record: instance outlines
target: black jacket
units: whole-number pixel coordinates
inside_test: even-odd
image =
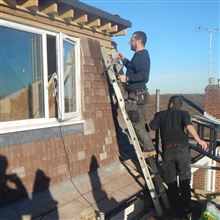
[[[129,93],[129,91],[134,91],[137,89],[145,89],[146,87],[146,83],[147,83],[149,79],[150,65],[150,58],[147,50],[144,49],[135,53],[131,60],[125,59],[122,61],[125,67],[127,68],[126,75],[128,78],[128,82],[126,85],[126,89]]]

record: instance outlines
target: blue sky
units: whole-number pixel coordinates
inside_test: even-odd
[[[148,41],[146,47],[150,53],[151,61],[151,66],[150,79],[148,83],[148,87],[151,94],[155,93],[156,88],[160,89],[161,93],[204,93],[204,89],[208,82],[208,66],[209,44],[209,34],[205,28],[216,28],[220,29],[219,25],[220,19],[219,15],[220,7],[220,1],[194,1],[171,1],[123,0],[82,0],[80,1],[108,12],[119,15],[123,18],[132,21],[132,28],[128,28],[128,35],[114,38],[118,45],[118,50],[122,52],[130,59],[133,54],[128,43],[133,32],[139,30],[145,31],[148,37]],[[212,52],[211,75],[217,83],[219,76],[219,31],[213,33],[212,42]],[[195,32],[194,29],[198,25],[204,28],[198,32]]]

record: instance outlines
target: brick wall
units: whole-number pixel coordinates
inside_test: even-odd
[[[205,110],[209,115],[213,116],[218,119],[220,119],[220,85],[208,85],[205,89]],[[218,171],[216,171],[216,187],[215,191],[220,191],[220,172]],[[219,134],[218,132],[218,136],[219,138]],[[216,165],[219,166],[219,164]]]
[[[207,170],[203,169],[198,169],[193,175],[193,188],[198,189],[205,190],[207,184],[206,181]]]
[[[107,82],[103,74],[103,66],[102,62],[99,42],[91,39],[82,38],[81,42],[82,60],[81,58],[82,80],[82,101],[82,112],[84,121],[83,128],[80,132],[73,133],[69,132],[63,136],[62,129],[62,125],[58,129],[59,131],[55,137],[43,138],[45,130],[39,130],[41,140],[35,140],[33,139],[21,144],[10,144],[10,137],[16,140],[16,136],[21,134],[8,134],[8,140],[9,146],[0,146],[0,177],[4,179],[7,184],[4,184],[4,189],[0,186],[0,205],[13,200],[24,195],[33,193],[34,189],[43,190],[48,188],[49,184],[55,184],[94,169],[91,164],[91,157],[95,156],[100,167],[115,162],[118,158],[118,148],[109,95]],[[21,133],[25,135],[27,134],[34,138],[36,130]],[[50,127],[46,130],[54,131]]]
[[[205,88],[205,111],[209,114],[219,119],[220,119],[220,85],[210,85]]]
[[[220,190],[220,171],[218,171],[220,170],[216,171],[216,190],[214,191],[219,192]],[[220,167],[220,163],[216,163],[216,166],[219,167]]]

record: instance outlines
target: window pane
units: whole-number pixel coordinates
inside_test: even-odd
[[[67,41],[64,41],[64,88],[65,108],[65,113],[74,112],[76,111],[76,97],[75,78],[75,66],[76,68],[75,61],[75,45]]]
[[[41,35],[31,33],[1,26],[0,29],[1,48],[0,57],[0,121],[6,121],[27,119],[40,118],[44,117],[43,71],[42,54],[42,39]]]
[[[56,53],[56,38],[55,36],[47,35],[47,58],[48,76],[48,84],[49,82],[48,93],[49,111],[49,117],[51,118],[58,117],[57,98],[56,99],[57,92],[56,94],[57,86],[57,80],[56,82],[57,76],[57,63],[56,58],[57,60]]]

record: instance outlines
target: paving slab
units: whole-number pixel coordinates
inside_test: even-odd
[[[99,169],[91,173],[87,173],[50,187],[46,191],[32,195],[31,199],[23,199],[6,205],[0,208],[0,220],[22,219],[22,215],[25,220],[34,219],[42,219],[55,220],[62,219],[66,220],[73,219],[95,219],[100,212],[109,213],[113,210],[117,209],[123,203],[141,192],[143,189],[136,179],[137,175],[135,170],[133,176],[119,161],[115,163]]]

